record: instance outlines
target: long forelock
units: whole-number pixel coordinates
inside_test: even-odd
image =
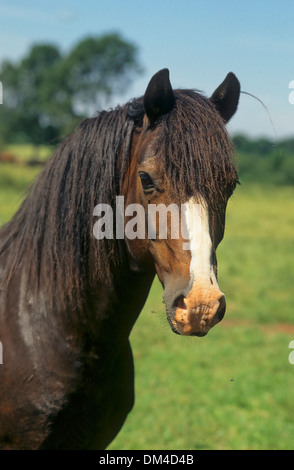
[[[191,90],[179,90],[174,92],[176,99],[175,107],[171,112],[163,117],[158,127],[157,152],[161,154],[167,178],[180,199],[186,199],[197,194],[204,198],[212,209],[227,199],[228,193],[232,192],[237,181],[237,172],[234,160],[234,149],[233,144],[222,119],[210,101],[201,94]]]

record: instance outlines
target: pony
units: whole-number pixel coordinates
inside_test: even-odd
[[[0,231],[0,337],[3,353],[3,362],[0,366],[0,449],[105,449],[118,433],[134,404],[134,364],[129,339],[130,332],[145,302],[156,274],[162,283],[167,319],[174,333],[202,337],[224,317],[226,307],[225,298],[218,284],[216,250],[224,234],[226,205],[238,182],[233,145],[225,125],[237,110],[240,92],[239,80],[230,72],[209,99],[200,91],[172,89],[168,69],[162,69],[152,77],[143,96],[115,109],[100,112],[82,121],[71,135],[64,140],[41,171],[16,214]],[[125,205],[140,204],[147,213],[151,205],[180,205],[184,208],[181,217],[188,230],[188,249],[183,245],[185,237],[172,238],[170,228],[170,217],[166,218],[167,236],[161,239],[156,231],[152,237],[105,236],[98,240],[93,234],[97,219],[94,215],[97,204],[106,204],[115,210],[118,196],[124,197]],[[201,208],[197,229],[192,225],[193,205]],[[124,226],[130,221],[130,213],[121,214]],[[114,220],[114,233],[119,225]]]

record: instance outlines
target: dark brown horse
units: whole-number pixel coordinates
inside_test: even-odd
[[[203,336],[224,317],[226,300],[218,287],[215,251],[223,236],[226,204],[237,183],[237,174],[233,161],[233,146],[224,125],[235,112],[238,104],[240,84],[231,72],[209,99],[191,90],[171,90],[168,69],[163,69],[152,78],[143,98],[131,101],[124,106],[83,121],[76,130],[60,147],[42,171],[16,215],[0,232],[0,339],[3,350],[3,362],[0,366],[0,449],[104,449],[117,434],[133,405],[134,370],[129,334],[143,306],[156,272],[163,286],[167,317],[173,331],[179,334]],[[157,235],[140,237],[127,237],[118,233],[118,220],[113,221],[114,236],[96,240],[93,230],[97,220],[95,208],[99,204],[107,204],[116,211],[117,196],[124,196],[125,208],[135,203],[143,207],[146,215],[151,204],[167,206],[174,204],[182,207],[181,220],[186,226],[189,236],[172,237],[170,231],[171,220],[167,216],[167,235],[164,239]],[[201,207],[198,229],[192,228],[193,208],[196,203]],[[131,219],[129,213],[122,214],[117,211],[125,227]],[[183,245],[188,237],[189,249]]]

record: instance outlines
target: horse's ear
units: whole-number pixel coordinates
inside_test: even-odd
[[[147,87],[144,97],[143,102],[145,111],[151,125],[153,125],[159,117],[171,111],[175,103],[175,99],[173,91],[170,83],[169,76],[169,70],[165,68],[156,73],[151,79]]]
[[[219,86],[214,92],[210,99],[226,123],[227,123],[234,114],[236,112],[239,100],[240,92],[240,84],[236,76],[231,72],[230,72]]]

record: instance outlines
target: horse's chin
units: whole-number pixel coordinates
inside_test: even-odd
[[[208,332],[195,332],[197,333],[193,333],[189,336],[193,336],[202,337],[206,336]]]
[[[200,332],[192,332],[188,334],[178,330],[173,321],[168,318],[168,319],[172,332],[178,335],[185,336],[190,336],[203,337],[207,335],[208,331],[204,332],[198,331]]]
[[[178,331],[176,328],[173,327],[171,328],[174,333],[178,335],[185,336],[191,336],[202,337],[206,336],[208,332],[194,332],[188,335]]]

